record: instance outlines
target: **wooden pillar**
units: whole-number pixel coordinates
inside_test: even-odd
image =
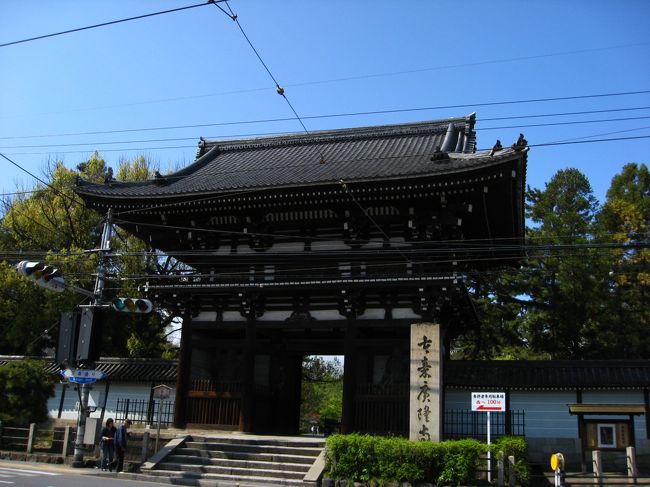
[[[184,428],[187,423],[187,393],[190,386],[192,354],[192,345],[191,314],[187,311],[183,317],[183,322],[181,330],[181,337],[175,396],[174,415],[174,428]]]
[[[254,424],[253,418],[254,414],[255,402],[254,374],[255,370],[255,337],[256,333],[255,320],[250,317],[246,322],[244,345],[244,355],[242,375],[242,393],[239,423],[239,431],[244,432],[253,432]]]
[[[409,439],[414,440],[438,442],[442,441],[443,431],[444,404],[443,395],[443,358],[441,325],[430,323],[411,324],[410,369],[409,419]]]
[[[355,427],[354,422],[355,399],[357,383],[357,356],[358,352],[357,347],[357,332],[356,321],[350,318],[347,323],[344,340],[344,364],[342,422],[341,423],[341,433],[347,434],[353,432]]]
[[[643,403],[645,406],[645,414],[643,415],[643,419],[645,422],[645,435],[646,439],[650,439],[650,394],[647,387],[643,391]]]

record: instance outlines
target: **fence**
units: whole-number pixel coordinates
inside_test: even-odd
[[[41,453],[60,454],[65,457],[71,450],[76,429],[69,427],[41,428],[36,428],[36,424],[31,424],[27,428],[4,426],[0,427],[0,449],[4,450],[25,452],[28,453]]]
[[[135,423],[148,424],[157,424],[160,417],[160,424],[164,426],[172,425],[174,413],[174,403],[171,401],[165,401],[160,412],[160,404],[159,400],[130,399],[122,399],[118,398],[116,408],[116,424],[128,418]]]
[[[473,438],[482,441],[487,441],[487,428],[486,413],[467,410],[446,410],[444,417],[444,430],[443,435],[445,439]],[[491,424],[491,438],[495,439],[499,437],[508,435],[515,436],[525,436],[525,415],[524,411],[510,411],[506,412],[491,412],[490,420]]]

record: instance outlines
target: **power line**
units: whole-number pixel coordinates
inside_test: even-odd
[[[193,140],[196,140],[196,137],[183,137],[179,138],[142,139],[136,140],[106,141],[95,141],[79,143],[46,144],[28,145],[10,145],[0,147],[0,149],[44,148],[51,147],[61,147],[96,146],[137,143],[169,142]],[[637,120],[650,119],[650,116],[639,116],[637,117],[624,117],[604,119],[586,120],[576,120],[560,122],[554,122],[505,126],[486,127],[474,128],[478,132],[491,130],[516,128],[519,129],[537,127],[573,125]],[[238,137],[270,136],[295,134],[297,132],[267,132],[265,133],[255,133],[231,135],[221,135],[205,137],[208,139],[217,139]],[[499,120],[523,118],[560,116],[566,114],[558,114],[556,115],[530,115],[507,117],[495,117],[486,120]],[[632,108],[628,109],[616,109],[610,111],[637,110],[642,108]],[[585,113],[598,113],[607,112],[611,110],[600,110],[591,112],[582,112]],[[484,121],[487,119],[477,119],[477,121]],[[650,107],[643,107],[647,110]],[[91,150],[98,150],[95,148]]]
[[[650,248],[650,242],[643,242],[634,246],[627,244],[579,246],[539,246],[533,250],[524,248],[521,250],[531,250],[540,254],[514,256],[508,255],[486,257],[484,249],[479,256],[463,255],[442,255],[424,260],[410,261],[413,265],[459,264],[464,263],[491,262],[524,262],[562,257],[583,256],[585,250],[606,251],[619,249],[626,250],[633,248]],[[113,275],[112,278],[122,281],[150,280],[177,278],[196,277],[217,279],[230,278],[250,278],[250,270],[218,272],[211,274],[198,273],[192,268],[181,273],[167,274],[148,274],[140,273]],[[285,268],[280,267],[274,275],[277,281],[300,278],[304,279],[306,275],[292,274],[297,273],[324,271],[341,271],[339,263],[328,265],[301,267],[297,266]],[[398,260],[379,262],[368,262],[364,264],[366,270],[372,270],[403,265],[404,261]],[[85,271],[76,272],[67,270],[66,276],[71,279],[89,277]],[[456,269],[460,276],[466,272],[479,273],[494,273],[494,271],[483,271]],[[631,275],[642,271],[642,266],[638,269],[631,268],[625,273]],[[259,261],[251,260],[247,262],[238,261],[239,265],[255,264],[260,265]],[[183,261],[183,263],[190,266],[203,263],[203,261]],[[600,254],[591,254],[596,258]],[[504,251],[512,252],[511,248]],[[373,274],[366,277],[372,278]],[[359,276],[349,276],[353,278]]]
[[[636,91],[555,97],[512,100],[506,100],[487,102],[447,105],[376,110],[325,114],[303,116],[302,119],[321,119],[399,113],[464,108],[550,102],[555,101],[561,101],[641,95],[650,93],[650,90],[640,90]],[[72,136],[122,133],[197,128],[279,122],[296,121],[296,117],[283,117],[281,118],[274,118],[251,120],[247,120],[166,126],[133,128],[127,129],[117,129],[98,131],[74,132],[51,134],[37,134],[18,136],[1,136],[1,140]],[[633,107],[628,110],[644,109],[648,107]],[[555,116],[551,114],[538,116]],[[486,120],[499,120],[494,118]]]
[[[419,68],[408,70],[353,76],[323,80],[318,80],[294,83],[286,83],[284,87],[299,87],[372,78],[376,78],[406,74],[463,67],[511,62],[533,59],[585,53],[642,46],[650,44],[643,42],[623,45],[577,50],[511,58],[481,61],[470,63]],[[247,89],[234,90],[196,95],[192,95],[126,103],[105,106],[82,108],[52,112],[48,112],[45,114],[54,114],[98,110],[133,106],[204,98],[227,95],[251,93],[265,91],[270,88],[251,88]]]
[[[309,133],[300,117],[286,95],[284,89],[272,73],[266,63],[262,58],[259,52],[253,44],[249,37],[246,33],[238,19],[238,16],[233,13],[227,1],[228,0],[224,0],[231,13],[229,14],[219,5],[215,3],[214,5],[225,14],[234,21],[248,44],[257,58],[260,62],[275,85],[277,93],[282,96],[290,108],[296,118],[300,123],[305,131],[305,132]]]
[[[92,25],[57,32],[33,37],[0,44],[0,48],[33,41],[82,31],[111,25],[160,15],[170,13],[191,9],[207,5],[211,3],[220,2],[226,0],[210,0],[203,3],[161,11],[141,15]]]
[[[47,187],[53,190],[55,193],[74,204],[78,204],[82,206],[83,209],[86,209],[84,205],[80,202],[74,198],[62,192],[50,184],[44,181],[40,178],[18,164],[8,157],[2,153],[0,153],[0,156],[22,171],[26,173]]]
[[[628,140],[645,139],[650,137],[650,136],[642,136],[627,137],[613,138],[606,138],[587,141],[582,141],[576,140],[561,142],[551,142],[536,144],[529,144],[528,147],[546,147],[558,145],[567,145],[587,143],[595,143],[615,141]],[[130,148],[108,149],[101,149],[100,153],[111,152],[117,152],[136,151],[141,152],[153,150],[184,149],[196,147],[192,145],[190,146],[160,146],[152,147]],[[12,153],[12,155],[24,155],[45,154],[54,152],[58,154],[84,154],[98,152],[96,149],[89,149],[87,150],[64,151],[28,152],[24,152]],[[398,156],[403,158],[414,157],[421,157],[427,154],[417,154],[415,155],[404,155]],[[615,132],[614,133],[631,131],[644,129],[648,127],[643,127]],[[478,149],[478,153],[492,149],[491,147]],[[329,161],[339,163],[345,161]],[[593,136],[584,136],[588,138]]]

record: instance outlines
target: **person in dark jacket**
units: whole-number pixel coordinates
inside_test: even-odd
[[[128,430],[132,423],[131,419],[126,419],[123,423],[117,430],[114,438],[116,458],[116,472],[119,472],[123,470],[124,458],[127,446],[128,436]]]
[[[114,456],[114,438],[116,431],[114,424],[114,421],[111,417],[106,420],[105,426],[101,432],[100,446],[101,448],[101,471],[109,470],[112,471],[112,468]]]

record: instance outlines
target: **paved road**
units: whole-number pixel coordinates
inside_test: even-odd
[[[116,478],[114,474],[103,474],[99,471],[87,469],[74,469],[62,466],[54,466],[21,462],[10,462],[2,461],[0,465],[0,487],[122,487],[147,487],[164,486],[169,487],[169,484],[165,484],[123,479]]]

